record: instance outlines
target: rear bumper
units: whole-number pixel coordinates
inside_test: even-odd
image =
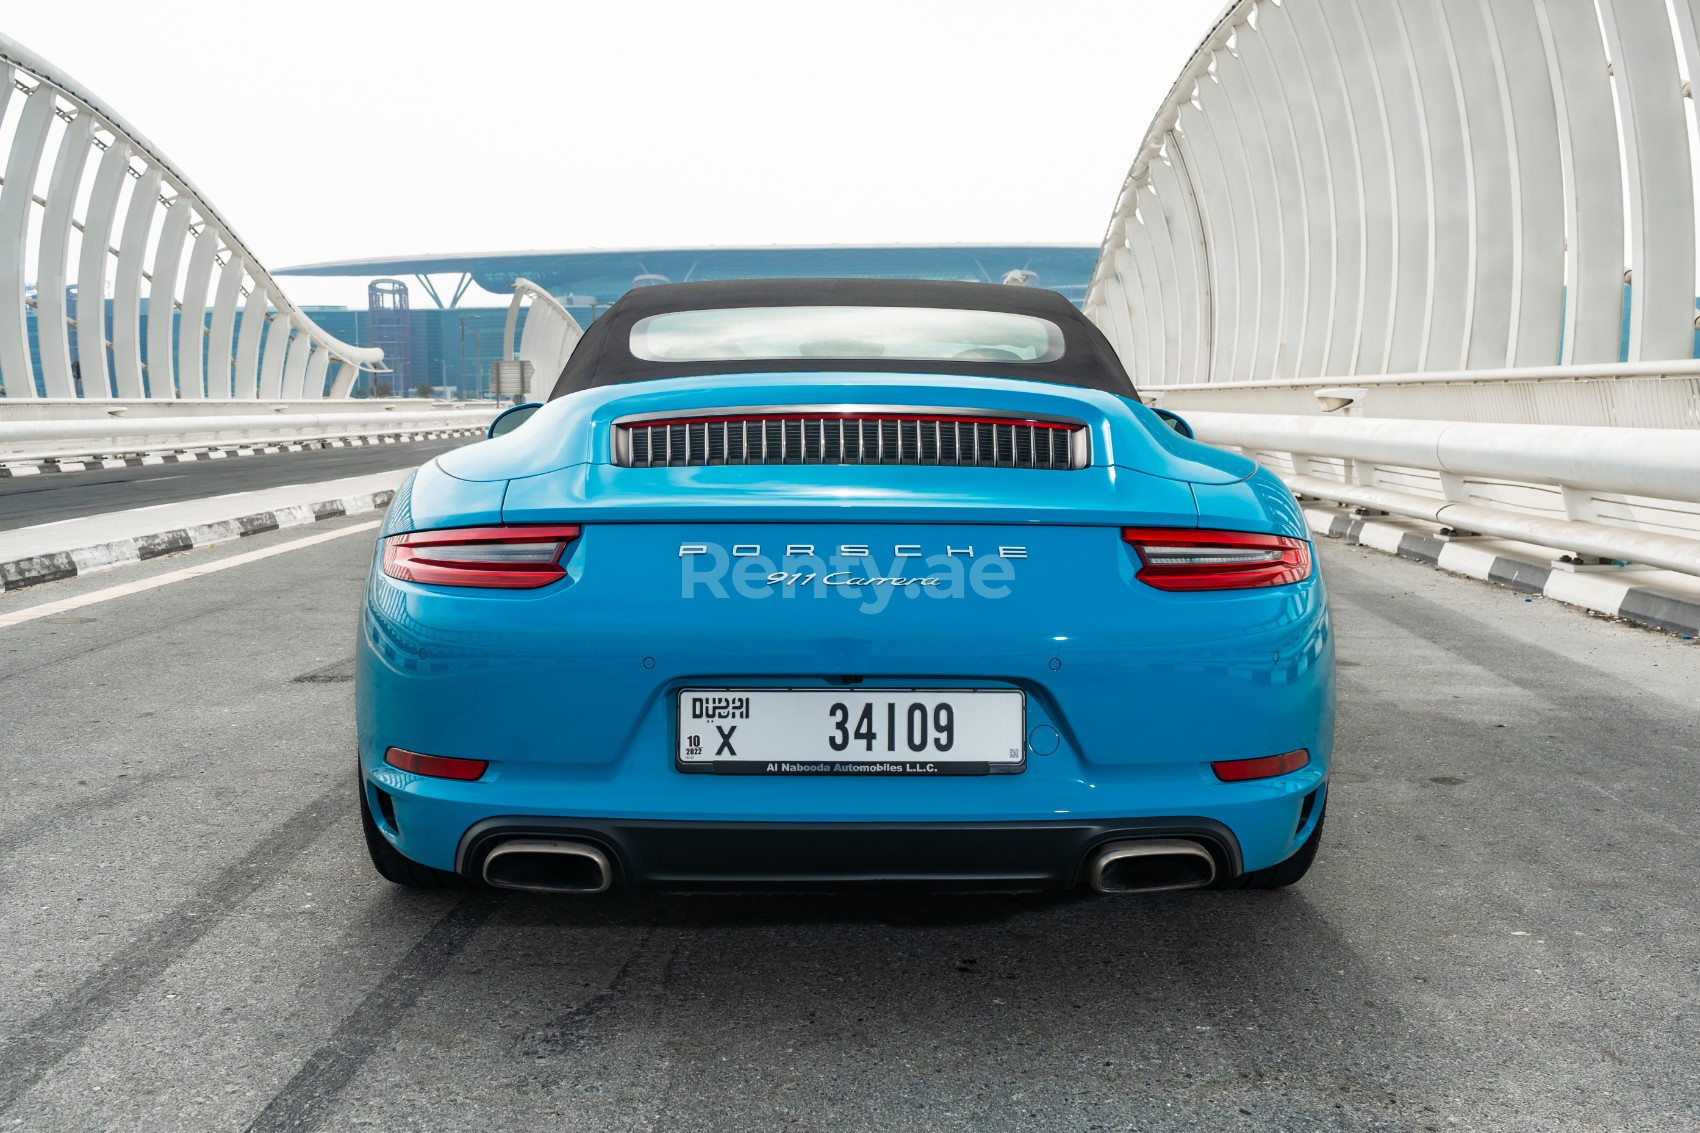
[[[374,570],[355,660],[360,757],[374,814],[393,813],[380,830],[407,858],[443,870],[459,869],[469,833],[503,821],[545,833],[575,824],[601,839],[636,880],[684,884],[692,855],[732,854],[718,837],[687,837],[678,831],[729,830],[741,854],[709,870],[716,885],[747,876],[769,885],[794,869],[806,885],[815,873],[855,883],[854,856],[879,879],[908,869],[924,884],[1063,884],[1101,828],[1174,834],[1174,822],[1221,827],[1235,859],[1217,861],[1220,875],[1260,869],[1287,858],[1308,834],[1305,801],[1326,782],[1334,732],[1332,643],[1321,578],[1262,590],[1204,594],[1164,593],[1135,581],[1136,558],[1112,527],[947,528],[846,525],[735,525],[733,536],[704,534],[710,526],[605,524],[575,543],[571,580],[534,591],[456,591],[397,582]],[[682,774],[675,766],[678,691],[687,688],[843,688],[1016,689],[1026,694],[1026,766],[1019,774],[925,777]],[[1002,592],[943,598],[897,591],[859,600],[846,595],[709,593],[680,581],[683,541],[730,538],[825,545],[931,540],[929,546],[1026,547]],[[384,763],[386,747],[489,762],[486,774],[473,783],[427,778]],[[1310,766],[1280,778],[1230,783],[1217,780],[1211,761],[1264,757],[1301,748],[1310,751]],[[905,859],[885,858],[884,837],[864,831],[928,832]]]
[[[1150,779],[1074,785],[1110,808],[1091,816],[1066,808],[1038,808],[1029,788],[1046,782],[1043,774],[914,780],[806,780],[818,806],[836,802],[839,812],[798,813],[794,781],[775,777],[666,775],[691,785],[741,791],[737,801],[658,818],[635,797],[620,805],[616,784],[583,781],[541,792],[535,786],[430,779],[381,764],[365,767],[365,785],[380,834],[412,860],[478,879],[486,853],[501,840],[528,837],[588,841],[614,862],[615,884],[632,888],[801,889],[871,886],[1001,890],[1074,888],[1089,854],[1102,843],[1129,838],[1191,838],[1209,848],[1222,882],[1281,861],[1297,850],[1314,829],[1326,798],[1326,772],[1317,765],[1278,778],[1243,783],[1193,782],[1182,789]],[[913,791],[932,800],[910,798],[906,815],[860,818],[875,809],[860,793],[880,788]],[[750,804],[763,796],[792,801],[793,809],[750,813]],[[607,810],[547,805],[575,800],[613,803]],[[973,815],[956,791],[981,801]],[[1005,805],[994,809],[988,799],[1000,795]]]
[[[671,822],[502,815],[477,823],[461,838],[455,859],[456,871],[471,879],[480,878],[485,857],[496,844],[514,837],[564,838],[596,844],[615,866],[615,884],[630,889],[783,891],[866,887],[1003,891],[1071,889],[1080,886],[1089,854],[1105,843],[1129,838],[1187,838],[1203,844],[1215,858],[1218,878],[1230,879],[1242,873],[1239,843],[1230,829],[1218,821],[1196,817],[1110,821],[966,823],[849,823]]]

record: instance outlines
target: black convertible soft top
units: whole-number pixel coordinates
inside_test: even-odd
[[[1133,384],[1103,333],[1059,293],[1045,289],[969,282],[863,279],[762,279],[656,285],[630,290],[593,323],[570,356],[549,398],[593,387],[670,377],[807,370],[923,373],[1021,378],[1135,396]],[[786,306],[886,306],[996,311],[1035,316],[1053,321],[1063,332],[1064,353],[1052,362],[948,361],[854,358],[771,359],[679,362],[643,360],[629,351],[632,326],[640,319],[661,313],[725,308]]]

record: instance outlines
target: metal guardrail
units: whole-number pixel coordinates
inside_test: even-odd
[[[1314,414],[1342,395],[1351,398],[1350,416],[1557,425],[1700,429],[1700,361],[1669,362],[1390,375],[1309,378],[1264,382],[1193,383],[1142,388],[1146,401],[1185,414],[1201,411]]]
[[[0,420],[0,463],[178,451],[232,444],[282,443],[341,437],[382,437],[427,432],[485,428],[502,407],[491,403],[434,406],[417,410],[325,411],[309,403],[304,411],[205,416],[146,416],[69,420]]]
[[[1700,576],[1700,441],[1691,430],[1534,425],[1192,411],[1185,415],[1200,440],[1241,450],[1275,469],[1298,494],[1440,524],[1460,532],[1514,539],[1597,559],[1650,565]]]

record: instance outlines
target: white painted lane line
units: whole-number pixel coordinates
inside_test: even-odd
[[[0,614],[0,629],[25,622],[145,591],[166,585],[258,561],[277,555],[358,533],[370,531],[380,526],[381,521],[373,520],[337,530],[294,540],[263,549],[244,553],[217,560],[204,566],[185,568],[144,579],[14,611]]]

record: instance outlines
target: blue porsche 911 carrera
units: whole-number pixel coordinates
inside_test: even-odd
[[[1287,886],[1308,870],[1321,837],[1333,732],[1333,646],[1326,598],[1301,512],[1283,482],[1245,457],[1193,441],[1183,421],[1142,405],[1106,338],[1057,293],[1001,285],[879,280],[777,280],[665,285],[631,291],[590,326],[544,404],[514,407],[491,427],[492,437],[429,462],[398,491],[384,522],[365,595],[357,651],[360,798],[368,847],[381,875],[407,886],[463,881],[537,892],[907,886],[934,889],[1143,891]]]

